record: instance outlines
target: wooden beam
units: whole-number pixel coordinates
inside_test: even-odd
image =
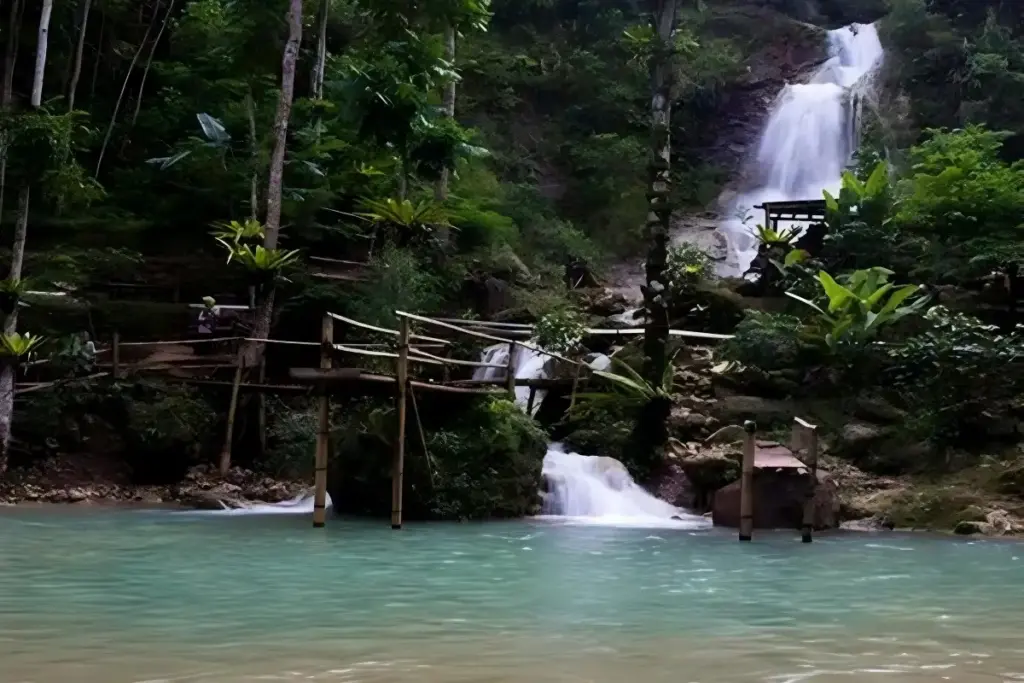
[[[410,334],[410,321],[406,318],[401,318],[398,352],[396,363],[397,436],[394,446],[392,469],[392,501],[391,524],[392,529],[400,529],[402,525],[402,510],[406,419],[406,402],[409,340]]]
[[[744,435],[741,475],[740,498],[739,541],[751,541],[753,528],[753,481],[754,463],[756,455],[756,424],[752,421],[746,421],[744,425],[745,437]]]

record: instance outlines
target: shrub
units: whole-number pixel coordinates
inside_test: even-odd
[[[566,355],[579,351],[586,328],[582,315],[576,310],[563,305],[541,316],[536,323],[534,330],[538,345],[545,349],[561,355]]]
[[[1024,357],[1024,328],[1020,327],[1008,334],[1000,334],[996,328],[964,314],[950,312],[944,307],[936,306],[925,315],[928,329],[902,343],[888,348],[891,379],[896,390],[904,394],[905,403],[915,408],[917,423],[927,437],[938,445],[947,445],[976,434],[990,416],[996,416],[1016,395],[1021,373],[1018,365]]]
[[[299,478],[310,474],[319,426],[319,418],[315,408],[310,402],[291,405],[277,399],[268,403],[268,411],[267,451],[262,467],[273,476],[293,478]]]
[[[684,300],[690,297],[697,285],[713,275],[713,265],[710,256],[702,249],[690,243],[683,243],[673,247],[669,250],[666,264],[665,276],[667,280],[669,294],[672,299]]]
[[[766,371],[799,367],[811,360],[820,360],[820,356],[806,340],[802,321],[795,316],[755,311],[749,311],[743,321],[737,326],[733,338],[724,341],[718,348],[717,356],[723,359],[758,368]]]

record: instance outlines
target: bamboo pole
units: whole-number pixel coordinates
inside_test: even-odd
[[[326,514],[327,475],[330,431],[330,414],[329,393],[326,386],[321,386],[319,401],[319,428],[315,456],[313,527],[318,528],[325,526]],[[332,364],[333,330],[333,318],[325,314],[322,323],[322,343],[320,368],[325,369],[330,369]]]
[[[408,355],[410,332],[410,323],[408,319],[403,317],[400,321],[398,356],[396,363],[397,424],[397,437],[394,445],[392,475],[392,504],[391,525],[393,529],[400,529],[402,524],[402,507],[406,413],[406,403]]]
[[[120,342],[118,330],[113,332],[112,347],[112,365],[111,374],[115,382],[119,376],[120,354]]]
[[[753,528],[753,478],[756,450],[756,424],[752,421],[745,421],[744,426],[745,434],[744,438],[740,493],[739,541],[751,541]]]
[[[244,350],[240,349],[237,357],[236,368],[232,384],[232,389],[228,412],[224,443],[220,457],[219,470],[221,476],[226,475],[230,468],[234,425],[237,409],[239,393],[244,366]]]
[[[533,413],[533,408],[537,389],[534,387],[529,387],[529,391],[528,400],[526,414],[531,417]]]
[[[804,503],[803,515],[802,538],[802,543],[811,543],[815,516],[815,495],[817,487],[818,435],[816,425],[811,425],[798,419],[798,423],[804,427],[806,436],[806,454],[803,458],[809,469],[809,490]]]
[[[506,386],[510,399],[514,401],[516,396],[515,391],[516,372],[517,370],[515,362],[516,352],[516,342],[510,342],[509,347],[507,366]]]
[[[576,366],[571,390],[570,406],[569,409],[572,410],[575,404],[576,396],[579,382],[580,370],[580,366]]]
[[[265,456],[267,449],[267,425],[266,398],[263,393],[257,393],[257,407],[259,447],[259,453],[260,457]],[[266,354],[261,354],[257,383],[263,385],[266,380]]]

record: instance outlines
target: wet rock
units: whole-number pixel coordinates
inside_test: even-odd
[[[962,520],[956,524],[953,530],[954,534],[961,535],[968,535],[981,534],[985,533],[985,523],[967,520]]]
[[[761,426],[779,423],[789,423],[797,413],[793,404],[787,401],[769,399],[753,396],[734,395],[721,397],[715,405],[712,414],[727,423],[741,423],[745,420],[753,420]]]
[[[906,416],[905,412],[893,406],[887,401],[879,397],[863,396],[856,399],[854,410],[855,416],[868,422],[883,424],[897,423],[905,420]]]
[[[680,464],[676,462],[665,462],[653,476],[650,488],[652,494],[674,506],[689,509],[698,508],[697,493],[693,484]]]
[[[985,518],[985,533],[992,535],[1009,535],[1018,534],[1024,532],[1024,524],[1005,510],[997,509],[988,513]]]
[[[708,449],[697,453],[685,456],[678,460],[678,464],[696,488],[700,491],[710,493],[738,479],[740,475],[739,453],[721,449]]]
[[[83,501],[89,498],[89,493],[81,488],[72,488],[67,491],[67,501],[73,503]]]
[[[855,458],[864,454],[884,440],[887,434],[884,428],[862,422],[851,422],[844,426],[838,438],[836,446],[837,452],[847,457]]]

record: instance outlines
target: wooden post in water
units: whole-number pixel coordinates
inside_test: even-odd
[[[111,368],[112,378],[115,380],[119,378],[120,353],[120,341],[119,332],[115,330],[113,333],[112,344],[112,370]]]
[[[236,367],[232,385],[232,389],[228,412],[224,443],[220,457],[219,470],[221,476],[226,475],[230,468],[234,425],[238,402],[240,386],[243,372],[245,357],[244,350],[246,346],[242,343],[237,354]]]
[[[804,461],[809,469],[809,490],[804,503],[802,526],[802,543],[811,543],[815,514],[815,496],[817,484],[818,436],[816,426],[798,419],[798,424],[804,428],[806,437],[806,453]]]
[[[313,526],[317,528],[325,526],[326,516],[327,477],[330,431],[330,411],[329,394],[325,383],[320,387],[319,406],[319,426],[315,454]],[[325,314],[322,321],[321,350],[320,368],[331,369],[333,345],[333,317]]]
[[[397,407],[398,431],[394,446],[392,472],[392,502],[391,525],[393,529],[400,529],[402,525],[402,508],[405,436],[406,422],[406,395],[408,384],[407,378],[410,329],[409,319],[404,316],[400,318],[398,353],[398,358],[396,362]]]
[[[506,384],[510,399],[514,401],[516,397],[515,391],[516,373],[517,370],[515,362],[516,352],[516,342],[510,342],[508,355]]]
[[[753,529],[753,479],[756,451],[756,424],[752,421],[745,421],[744,426],[745,434],[744,438],[741,476],[740,499],[739,541],[751,541]]]

